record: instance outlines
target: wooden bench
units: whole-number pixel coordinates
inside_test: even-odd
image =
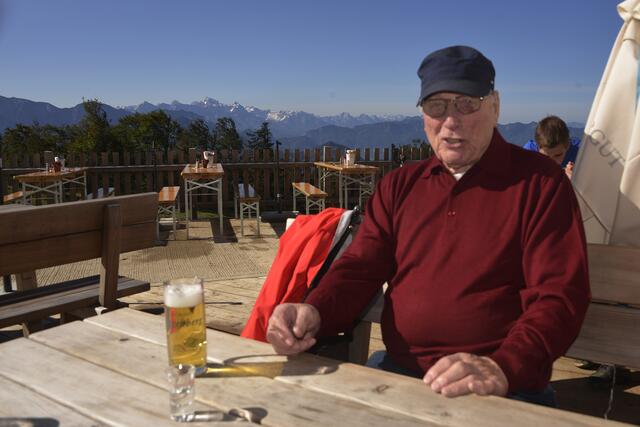
[[[637,329],[640,324],[640,248],[623,247],[593,244],[588,244],[589,270],[592,298],[586,317],[578,337],[566,354],[570,357],[606,364],[613,364],[640,369],[640,334]],[[384,300],[380,293],[366,310],[366,314],[353,331],[353,339],[349,347],[349,361],[356,363],[365,364],[368,355],[371,323],[380,323]]]
[[[23,203],[23,191],[17,191],[3,196],[3,204],[16,203]]]
[[[170,215],[172,220],[173,233],[174,240],[176,240],[176,227],[177,223],[176,212],[176,206],[180,190],[180,186],[168,186],[161,189],[158,194],[158,224],[157,228],[158,240],[159,238],[159,227],[162,215]]]
[[[87,200],[104,198],[105,197],[111,197],[115,195],[115,191],[114,187],[109,187],[106,192],[106,195],[105,192],[105,188],[101,187],[97,189],[95,193],[93,193],[89,193],[86,198]]]
[[[327,193],[314,186],[309,183],[303,182],[292,182],[293,194],[293,210],[296,211],[296,198],[299,196],[305,196],[306,214],[309,214],[310,208],[315,206],[320,212],[325,209],[325,200],[327,196]]]
[[[246,183],[239,183],[236,190],[234,204],[235,218],[238,218],[238,208],[240,213],[241,235],[244,236],[244,214],[246,213],[250,219],[255,212],[257,223],[257,235],[260,236],[260,213],[259,208],[260,196],[250,184]]]
[[[18,291],[0,296],[0,327],[23,323],[25,334],[38,325],[28,324],[58,313],[63,313],[62,321],[72,320],[83,309],[94,306],[101,306],[107,309],[115,309],[121,305],[116,299],[150,289],[148,282],[118,276],[120,254],[154,246],[156,237],[156,220],[158,200],[156,192],[134,195],[0,211],[0,275],[16,274]],[[92,259],[101,257],[100,275],[37,288],[35,271],[39,269]]]
[[[592,300],[579,336],[568,351],[566,356],[608,364],[613,364],[640,369],[640,334],[637,329],[640,324],[640,248],[588,244],[590,281],[592,296]]]

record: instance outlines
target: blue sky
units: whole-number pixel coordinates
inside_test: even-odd
[[[584,123],[611,49],[622,22],[616,10],[617,0],[548,0],[526,1],[459,0],[454,2],[425,0],[366,1],[354,0],[265,0],[151,1],[119,0],[0,0],[0,95],[49,102],[61,108],[76,105],[84,98],[96,98],[113,106],[177,101],[188,103],[210,96],[224,103],[238,103],[274,110],[301,110],[327,116],[341,112],[416,115],[415,103],[419,86],[416,70],[425,54],[448,45],[465,44],[476,47],[494,62],[497,71],[496,86],[502,97],[501,123],[536,121],[547,114],[556,114],[568,121]]]

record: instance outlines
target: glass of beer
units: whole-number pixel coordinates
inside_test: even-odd
[[[169,364],[174,366],[179,365],[195,365],[197,375],[206,371],[206,359],[207,349],[203,286],[202,279],[195,277],[183,279],[173,279],[164,282],[164,298]]]

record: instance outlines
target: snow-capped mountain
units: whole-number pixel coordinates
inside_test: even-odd
[[[244,106],[237,102],[230,104],[225,104],[213,98],[207,97],[202,100],[186,104],[176,101],[154,105],[147,102],[134,106],[123,107],[126,111],[146,113],[158,108],[169,112],[185,111],[196,114],[211,125],[215,123],[218,118],[225,117],[231,117],[239,130],[258,128],[264,120],[270,122],[273,133],[278,136],[284,137],[301,135],[310,130],[324,126],[333,125],[345,127],[353,127],[361,125],[388,121],[403,120],[406,116],[380,116],[363,114],[356,116],[346,113],[333,116],[320,116],[302,111],[274,111],[262,109],[254,106]]]

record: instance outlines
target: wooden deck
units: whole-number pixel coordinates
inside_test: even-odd
[[[239,220],[226,221],[224,233],[220,235],[216,229],[217,221],[191,223],[190,237],[198,236],[203,240],[184,241],[184,230],[178,230],[177,241],[169,241],[166,245],[122,255],[120,269],[122,274],[151,282],[151,291],[125,298],[132,308],[162,314],[162,279],[197,275],[205,279],[205,292],[207,327],[239,335],[248,316],[277,250],[279,230],[274,230],[268,223],[261,224],[262,233],[260,237],[241,237]],[[552,380],[561,409],[602,417],[608,406],[610,389],[596,387],[587,379],[593,371],[582,370],[574,366],[575,360],[562,358],[555,363]],[[632,372],[629,384],[615,386],[613,407],[609,414],[609,419],[640,425],[640,372]],[[85,275],[98,267],[97,260],[38,271],[38,282],[44,285]],[[370,348],[372,352],[383,348],[379,327],[374,325]],[[17,336],[18,332],[6,330],[0,332],[0,340]],[[212,230],[215,235],[212,241]]]

